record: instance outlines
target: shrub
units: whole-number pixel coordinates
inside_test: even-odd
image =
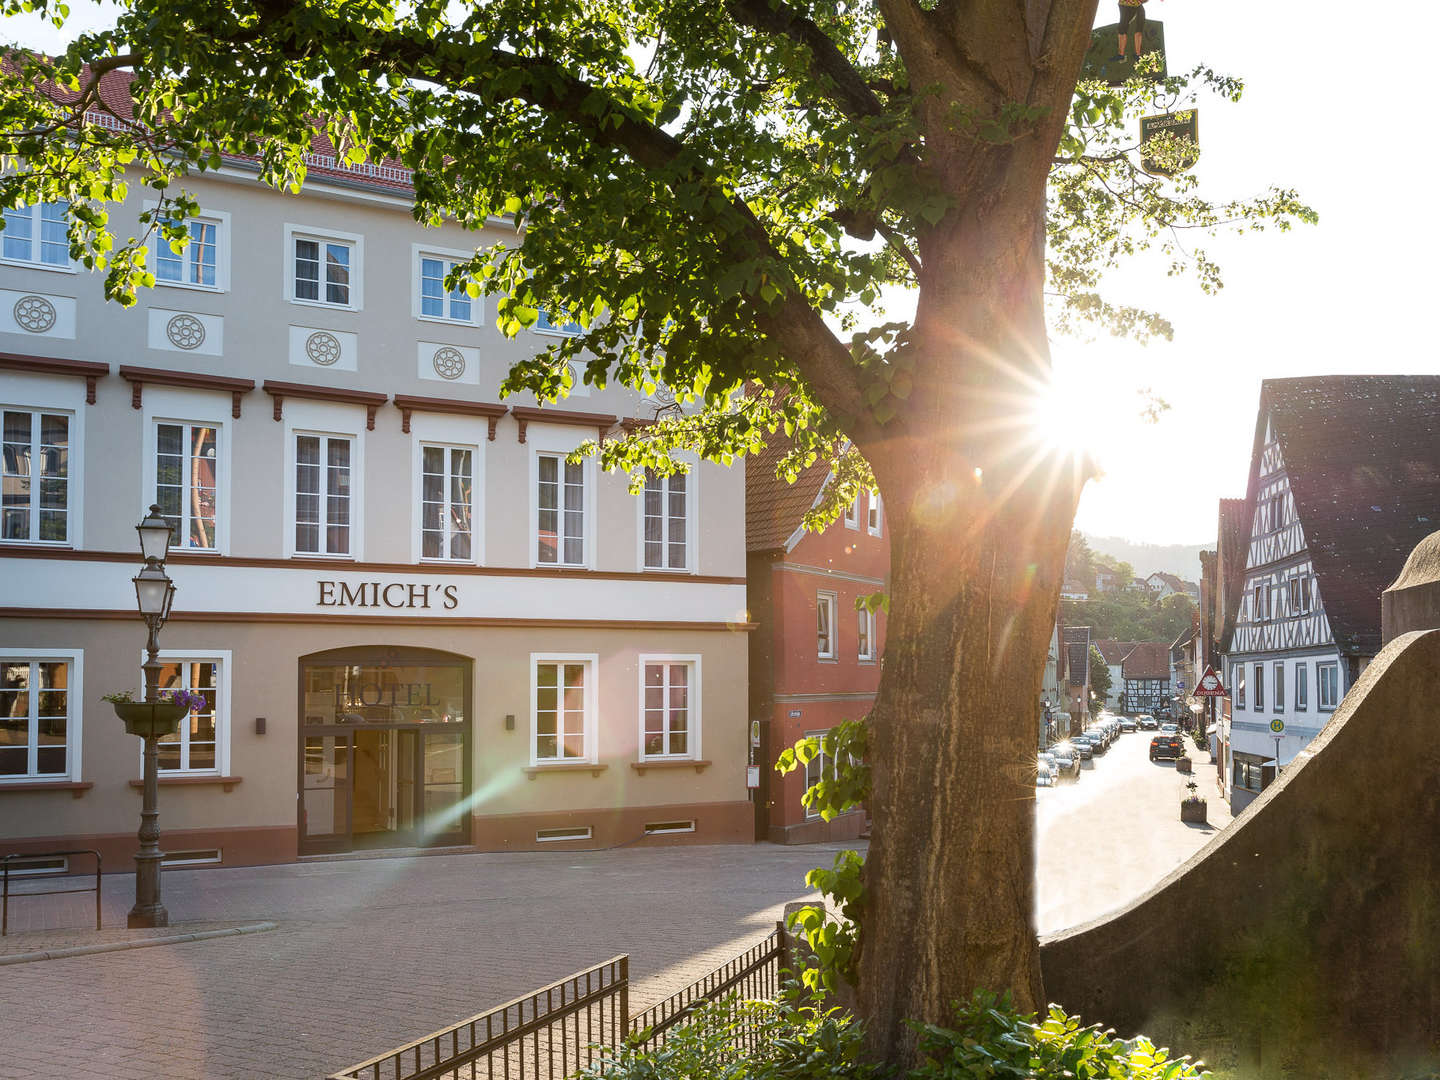
[[[740,1000],[733,996],[700,1006],[685,1023],[666,1031],[666,1041],[656,1048],[642,1049],[633,1044],[606,1053],[578,1075],[585,1080],[876,1080],[884,1074],[875,1066],[861,1062],[861,1028],[840,1009],[822,1010],[804,1003],[793,993],[780,1002]]]
[[[910,1080],[1093,1080],[1190,1080],[1209,1075],[1185,1058],[1174,1058],[1142,1036],[1125,1042],[1097,1025],[1083,1026],[1079,1018],[1067,1015],[1059,1006],[1052,1005],[1046,1018],[1038,1023],[1034,1014],[1020,1014],[1011,1007],[1008,996],[999,999],[993,994],[978,990],[968,1006],[957,1006],[955,1028],[915,1024],[925,1062],[910,1073]]]

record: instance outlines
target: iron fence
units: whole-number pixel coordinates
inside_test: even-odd
[[[561,1080],[627,1042],[646,1049],[660,1045],[703,1004],[733,994],[745,998],[772,1000],[779,995],[782,970],[788,965],[787,938],[783,923],[779,923],[767,938],[684,989],[632,1017],[629,1013],[629,956],[624,954],[329,1076],[329,1080]],[[742,1026],[738,1036],[742,1046],[755,1035]]]
[[[52,896],[94,891],[95,897],[95,918],[97,931],[102,928],[102,861],[100,851],[92,849],[70,849],[65,850],[35,853],[15,853],[0,858],[0,877],[4,877],[0,889],[0,937],[8,934],[8,915],[11,896],[20,897]],[[11,865],[14,860],[28,861],[37,859],[64,858],[68,868],[68,856],[83,854],[93,856],[95,863],[95,878],[93,887],[89,886],[42,890],[30,888],[11,894]]]

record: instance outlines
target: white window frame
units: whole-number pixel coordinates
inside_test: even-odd
[[[837,624],[838,606],[838,597],[836,592],[831,590],[817,590],[816,596],[817,630],[817,660],[838,660],[838,628]],[[828,626],[830,639],[828,651],[823,650],[819,641],[819,612],[826,607],[829,612]]]
[[[360,526],[355,517],[357,478],[356,471],[357,437],[350,433],[299,428],[288,431],[288,480],[290,495],[288,499],[290,554],[298,558],[354,559],[354,551]],[[319,466],[322,488],[316,495],[320,502],[319,520],[316,524],[319,550],[300,550],[297,543],[298,519],[298,440],[302,438],[320,439]],[[343,552],[325,551],[327,543],[329,489],[328,449],[331,441],[345,441],[349,446],[349,488],[345,526],[347,531],[348,550]]]
[[[576,320],[568,320],[557,325],[552,322],[550,315],[546,310],[540,309],[536,323],[530,328],[533,332],[544,336],[567,337],[575,337],[580,335],[583,331]]]
[[[80,482],[83,445],[78,438],[82,414],[71,408],[40,407],[0,402],[0,443],[3,443],[3,412],[22,412],[31,416],[31,501],[29,509],[29,539],[0,538],[0,543],[59,548],[76,546],[79,499],[83,498]],[[45,415],[66,417],[67,423],[66,500],[64,509],[66,528],[65,538],[60,540],[39,539],[41,476],[34,473],[40,457],[32,451],[39,446],[39,432]]]
[[[1246,709],[1246,664],[1242,661],[1233,661],[1231,671],[1232,707],[1237,710]]]
[[[447,315],[438,316],[423,314],[421,283],[422,260],[426,258],[438,259],[445,263],[447,275],[451,264],[472,261],[476,252],[417,244],[411,244],[412,317],[420,321],[461,326],[481,326],[485,324],[484,311],[486,297],[483,293],[479,296],[470,298],[471,316],[468,320],[453,318]],[[450,307],[447,298],[446,311]]]
[[[157,464],[158,424],[173,424],[212,427],[217,431],[216,540],[212,548],[194,548],[187,545],[172,545],[172,550],[201,551],[224,555],[229,553],[231,524],[231,473],[232,469],[230,401],[230,393],[147,386],[142,414],[144,455],[139,517],[143,517],[151,504],[157,501]]]
[[[828,762],[831,766],[829,778],[833,780],[836,776],[836,763],[822,750],[805,765],[804,784],[802,791],[802,808],[807,821],[821,819],[822,812],[803,802],[803,795],[814,785],[811,781],[810,768],[818,762],[817,769],[819,775],[816,782],[827,778],[824,766]],[[803,738],[816,738],[822,747],[824,739],[832,729],[805,732]]]
[[[642,762],[651,761],[701,760],[701,682],[702,654],[644,653],[638,656],[638,760]],[[689,668],[687,707],[688,716],[687,751],[682,754],[661,753],[657,754],[647,753],[645,747],[646,731],[645,702],[646,686],[645,669],[648,664],[683,664]],[[665,706],[667,746],[669,730],[669,706],[667,701]]]
[[[1285,696],[1285,665],[1279,661],[1272,663],[1273,684],[1271,689],[1272,695],[1272,702],[1271,711],[1277,713],[1283,713],[1286,707]]]
[[[1301,662],[1296,664],[1296,695],[1295,712],[1308,712],[1308,664]]]
[[[562,766],[598,763],[598,653],[547,653],[530,653],[529,675],[530,721],[529,760],[531,767]],[[537,753],[538,743],[538,667],[542,664],[561,664],[580,663],[585,665],[584,745],[585,755],[579,758],[540,758]]]
[[[331,229],[284,223],[284,298],[290,303],[302,306],[342,311],[362,311],[364,306],[364,235]],[[321,244],[332,243],[349,245],[351,252],[349,304],[338,304],[319,299],[314,300],[298,298],[295,293],[295,245],[297,240],[313,241]],[[322,275],[320,291],[323,297],[325,280]],[[322,252],[321,266],[323,275],[324,260]]]
[[[869,535],[879,537],[883,536],[883,501],[878,492],[870,492],[866,524]]]
[[[1340,680],[1340,664],[1335,661],[1316,663],[1317,705],[1318,712],[1332,712],[1337,708],[1342,696]],[[1333,686],[1328,703],[1326,692],[1327,674],[1331,675]]]
[[[366,462],[365,411],[363,406],[342,403],[302,400],[286,400],[284,412],[284,480],[282,486],[283,505],[280,516],[283,530],[280,547],[287,558],[363,561],[365,546],[365,466]],[[346,554],[330,554],[296,551],[296,437],[306,435],[347,439],[351,442],[350,485],[350,552]]]
[[[857,493],[855,497],[845,508],[843,515],[843,524],[845,528],[854,531],[859,531],[859,509],[861,496]]]
[[[83,650],[75,649],[33,648],[0,648],[0,661],[63,662],[69,664],[67,694],[66,745],[66,771],[62,774],[42,774],[0,777],[0,787],[4,787],[63,782],[79,782],[82,775],[82,726],[84,693],[83,684]],[[31,758],[37,757],[38,745],[37,720],[33,704],[29,710],[31,723],[30,740]]]
[[[878,656],[876,636],[878,625],[876,614],[867,607],[862,607],[857,610],[857,658],[861,661],[875,661]]]
[[[555,562],[541,562],[539,556],[539,460],[542,455],[565,457],[584,440],[574,428],[564,425],[529,424],[526,444],[532,448],[529,457],[529,565],[536,568],[559,569],[593,569],[595,563],[597,511],[596,504],[598,488],[593,457],[587,456],[581,462],[584,505],[582,509],[583,559],[579,563]],[[563,557],[563,536],[558,553]]]
[[[662,527],[665,533],[662,543],[666,565],[651,566],[646,563],[645,550],[645,493],[643,489],[635,499],[637,506],[637,566],[643,572],[679,574],[698,572],[698,561],[696,549],[697,539],[698,465],[692,462],[689,472],[685,474],[686,494],[686,509],[684,527],[684,537],[686,560],[683,567],[672,567],[668,565],[669,541],[669,513],[662,515]],[[668,509],[669,483],[672,478],[663,476],[665,505]]]
[[[231,692],[231,650],[199,650],[187,649],[177,650],[161,649],[158,654],[158,660],[185,663],[213,663],[217,664],[216,683],[216,765],[211,768],[195,769],[183,768],[159,770],[161,776],[230,776]],[[188,738],[184,735],[186,719],[181,719],[182,762],[188,755]],[[143,698],[143,669],[140,675],[138,700]],[[143,749],[140,760],[143,774]],[[141,661],[143,665],[144,655],[142,650]]]
[[[1252,698],[1254,702],[1254,711],[1261,712],[1265,711],[1265,705],[1264,700],[1265,666],[1264,662],[1255,662],[1253,666],[1253,683],[1251,688]]]
[[[228,212],[203,208],[196,216],[186,219],[184,223],[188,225],[196,221],[216,226],[215,285],[210,285],[181,281],[164,280],[156,273],[155,286],[211,293],[224,293],[229,291],[231,286],[231,262],[230,253],[232,241],[231,216]],[[168,246],[157,224],[152,241],[150,255],[154,260],[151,270],[158,271],[159,264],[159,244]],[[158,201],[146,200],[143,207],[148,210],[158,209]]]
[[[419,440],[415,455],[417,468],[415,482],[417,515],[415,540],[417,561],[441,565],[474,565],[481,528],[476,497],[477,485],[477,468],[481,460],[477,446],[445,441]],[[424,480],[425,476],[424,459],[426,449],[441,451],[444,457],[443,504],[445,508],[442,546],[446,553],[438,556],[424,554]],[[461,559],[448,553],[453,537],[449,526],[451,502],[450,494],[453,477],[451,470],[454,455],[456,451],[470,453],[470,555]]]
[[[77,274],[80,268],[68,255],[68,204],[67,202],[67,252],[65,264],[48,263],[41,261],[37,258],[23,259],[5,256],[3,238],[5,233],[0,230],[0,264],[68,274]],[[39,250],[42,221],[39,209],[45,203],[39,203],[25,208],[31,211],[32,231],[31,239],[32,252]]]

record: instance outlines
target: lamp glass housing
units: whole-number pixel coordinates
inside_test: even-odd
[[[148,561],[152,559],[164,563],[171,540],[172,530],[170,524],[161,514],[159,504],[152,504],[146,517],[136,527],[139,536],[142,556]]]
[[[136,588],[137,603],[140,613],[147,618],[164,618],[168,616],[174,590],[173,584],[154,557],[147,559],[146,566],[132,579]]]

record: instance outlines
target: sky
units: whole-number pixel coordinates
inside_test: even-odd
[[[1106,290],[1114,300],[1157,309],[1174,323],[1174,341],[1139,344],[1103,337],[1088,341],[1052,338],[1055,383],[1077,425],[1084,425],[1104,472],[1083,495],[1075,524],[1090,533],[1158,543],[1213,543],[1219,498],[1244,495],[1262,378],[1321,374],[1440,374],[1440,354],[1429,338],[1432,262],[1440,230],[1424,193],[1436,183],[1437,152],[1422,117],[1433,96],[1425,50],[1440,37],[1440,7],[1423,3],[1405,9],[1401,37],[1362,35],[1352,15],[1337,5],[1275,0],[1149,0],[1147,15],[1164,21],[1169,68],[1175,74],[1202,63],[1246,81],[1241,103],[1201,101],[1201,193],[1218,200],[1257,194],[1272,185],[1295,189],[1320,215],[1319,226],[1202,241],[1224,270],[1225,288],[1208,297],[1191,281],[1171,279],[1156,260],[1142,260],[1111,277]],[[114,18],[114,7],[72,0],[72,21],[59,33],[30,15],[3,20],[0,36],[45,49]],[[1147,387],[1171,405],[1156,424],[1144,422],[1137,390]],[[1096,24],[1115,22],[1115,3],[1102,0]]]

